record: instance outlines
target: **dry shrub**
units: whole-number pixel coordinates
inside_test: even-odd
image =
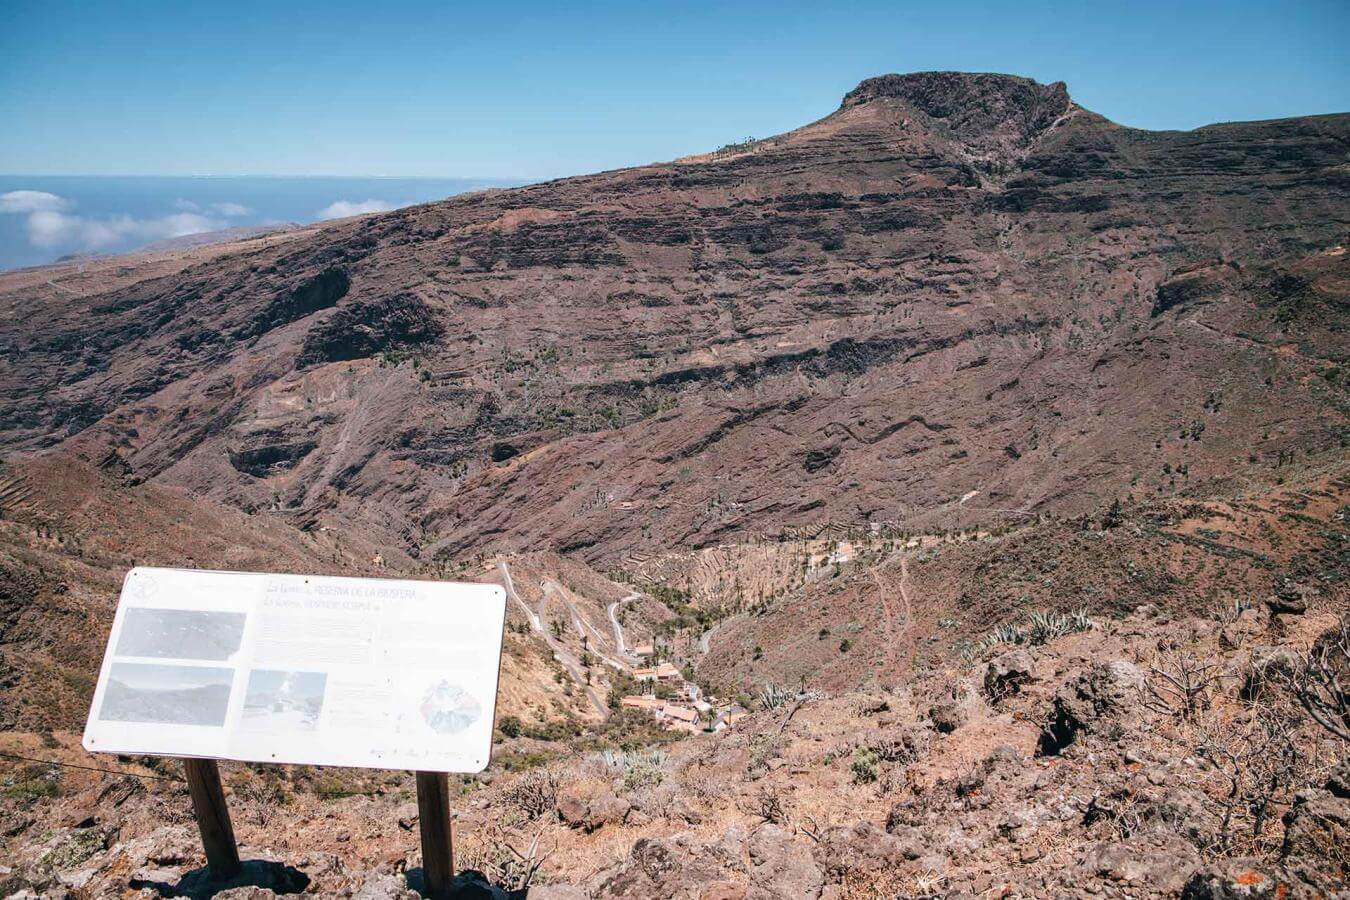
[[[470,829],[455,829],[455,863],[459,870],[476,870],[483,873],[492,883],[511,891],[528,889],[539,869],[556,848],[556,841],[552,841],[552,849],[543,850],[551,825],[545,825],[530,837],[506,828],[498,822],[488,822]]]
[[[890,711],[890,698],[883,694],[873,693],[861,693],[853,697],[850,704],[852,713],[857,716],[866,718]]]
[[[556,775],[546,769],[532,769],[519,778],[503,792],[502,800],[507,805],[519,810],[529,822],[556,811],[558,783]]]
[[[1205,849],[1217,855],[1265,855],[1276,851],[1283,836],[1279,818],[1288,807],[1295,792],[1310,783],[1317,768],[1313,741],[1309,741],[1304,723],[1288,703],[1259,703],[1237,716],[1211,716],[1198,724],[1197,754],[1206,762],[1205,791],[1219,819],[1213,845]]]
[[[750,752],[747,768],[747,776],[753,780],[758,779],[768,772],[770,763],[781,756],[784,748],[784,743],[780,736],[775,734],[759,733],[752,737],[750,743]]]
[[[1305,656],[1302,665],[1296,668],[1289,679],[1291,690],[1301,706],[1318,725],[1342,741],[1350,741],[1350,699],[1346,696],[1350,688],[1350,615],[1336,627],[1323,634]]]
[[[787,805],[784,801],[780,792],[768,786],[760,786],[750,799],[744,810],[748,815],[756,816],[768,823],[780,825],[786,825],[789,821],[789,814]]]
[[[840,900],[893,900],[897,898],[917,898],[941,896],[947,879],[945,875],[912,865],[908,865],[879,871],[854,871],[846,873],[839,894]]]
[[[1188,722],[1194,721],[1200,712],[1208,708],[1212,694],[1220,685],[1221,674],[1218,663],[1201,660],[1185,655],[1166,655],[1150,668],[1143,692],[1143,705],[1156,712],[1173,716]]]

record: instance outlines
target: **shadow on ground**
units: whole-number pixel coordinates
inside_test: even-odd
[[[481,873],[475,870],[463,870],[456,875],[451,885],[447,900],[525,900],[527,892],[523,890],[517,891],[506,890],[494,885]],[[426,892],[424,870],[420,867],[414,867],[407,870],[404,877],[408,888],[415,891],[424,898],[430,895]]]
[[[195,900],[205,900],[222,891],[240,887],[258,887],[270,890],[277,894],[300,894],[307,888],[311,880],[309,876],[294,867],[272,861],[255,859],[244,861],[240,873],[231,879],[213,880],[207,867],[198,868],[185,873],[176,884],[144,879],[132,879],[128,885],[133,889],[149,888],[162,897],[186,897]]]

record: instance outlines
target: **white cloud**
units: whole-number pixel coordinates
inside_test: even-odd
[[[142,232],[154,237],[177,237],[221,229],[227,225],[223,222],[206,216],[189,213],[180,213],[153,220],[140,220],[138,226]]]
[[[75,203],[57,195],[40,191],[20,190],[0,194],[0,213],[25,215],[28,238],[34,246],[48,248],[68,248],[83,251],[99,250],[117,244],[141,244],[227,228],[229,223],[219,216],[244,216],[251,211],[235,203],[211,204],[217,215],[206,215],[198,204],[180,199],[173,204],[180,211],[159,217],[140,218],[124,215],[96,218],[70,213]]]
[[[217,202],[209,204],[209,209],[220,215],[228,217],[237,217],[249,215],[254,211],[250,208],[238,203],[226,201],[227,202]],[[200,213],[206,212],[206,208],[200,204],[191,200],[180,198],[174,201],[174,208],[182,211]]]
[[[127,240],[148,242],[216,230],[224,227],[227,223],[194,213],[177,213],[158,218],[139,219],[124,215],[101,219],[88,218],[50,210],[41,210],[29,214],[27,226],[30,241],[36,246],[45,247],[73,246],[83,250],[96,250]]]
[[[212,208],[218,213],[228,217],[237,217],[249,215],[252,211],[249,207],[233,202],[219,202],[212,204]]]
[[[395,208],[393,204],[381,200],[370,199],[359,202],[343,200],[336,201],[318,212],[317,215],[320,220],[326,220],[340,218],[369,213],[390,211]]]
[[[71,206],[70,202],[60,196],[46,192],[29,190],[18,190],[0,194],[0,212],[24,214],[40,212],[52,212],[66,209]]]

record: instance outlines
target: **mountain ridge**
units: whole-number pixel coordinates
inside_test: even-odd
[[[1218,134],[1126,130],[1072,104],[1064,87],[1009,76],[929,73],[866,80],[826,119],[722,156],[622,170],[429,204],[225,250],[183,271],[74,300],[46,286],[7,292],[0,380],[16,399],[0,417],[0,443],[14,450],[62,446],[95,460],[301,524],[373,529],[400,552],[418,555],[546,545],[603,560],[827,522],[937,523],[975,515],[954,499],[977,489],[997,508],[1082,510],[1124,493],[1132,479],[1165,490],[1164,465],[1228,474],[1236,458],[1335,445],[1341,407],[1320,425],[1319,368],[1336,364],[1347,184],[1343,161],[1350,116],[1222,126]],[[1243,400],[1207,412],[1208,380],[1237,366],[1252,371],[1284,366],[1293,391],[1277,413],[1250,379],[1229,390]],[[1134,434],[1116,451],[1084,428],[1103,413],[1126,418]],[[1197,414],[1217,418],[1203,442],[1175,440]],[[1305,419],[1292,434],[1255,441],[1292,408]],[[1299,352],[1280,358],[1261,342],[1292,340]],[[1171,369],[1165,391],[1149,365]]]

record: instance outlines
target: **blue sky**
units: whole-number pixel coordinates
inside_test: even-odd
[[[1293,3],[935,3],[590,3],[261,2],[195,3],[0,0],[0,174],[363,174],[541,178],[661,160],[791,128],[832,112],[845,92],[867,75],[931,69],[1013,72],[1046,81],[1065,80],[1079,103],[1128,125],[1185,129],[1209,122],[1350,110],[1350,2]]]

